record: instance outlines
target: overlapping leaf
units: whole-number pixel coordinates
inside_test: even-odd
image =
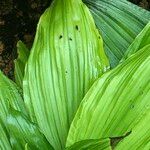
[[[122,59],[121,62],[127,58],[131,55],[134,54],[134,53],[142,48],[147,45],[150,44],[150,21],[139,34],[135,39],[131,45],[129,47],[125,53],[125,54]]]
[[[19,88],[17,86],[14,82],[10,80],[0,71],[0,118],[5,125],[5,121],[7,116],[9,112],[8,111],[10,107],[13,107],[14,109],[22,111],[22,113],[27,114],[25,108],[25,106],[23,102],[22,95],[22,90]]]
[[[18,57],[14,62],[15,68],[14,74],[15,76],[15,80],[17,84],[21,87],[22,87],[24,74],[25,66],[26,63],[28,59],[29,55],[29,51],[22,41],[18,41],[17,45],[17,49]]]
[[[103,41],[96,28],[92,17],[86,6],[79,0],[55,0],[42,16],[38,25],[37,32],[31,53],[26,67],[24,83],[24,92],[25,102],[30,114],[32,120],[36,121],[44,134],[51,144],[58,150],[64,148],[70,124],[81,101],[85,94],[96,79],[106,71],[109,64],[103,49]]]
[[[48,149],[52,149],[52,148],[44,136],[40,132],[37,126],[30,122],[28,116],[22,97],[22,92],[20,88],[14,83],[5,76],[4,76],[2,72],[0,72],[0,149],[4,150],[7,149],[9,150],[14,149],[24,149],[26,143],[27,141],[29,149],[42,149],[40,148]],[[17,110],[21,111],[20,114]]]
[[[27,112],[26,112],[22,97],[22,93],[21,89],[17,87],[17,85],[10,80],[0,71],[0,135],[1,133],[0,140],[0,148],[3,149],[11,149],[6,125],[6,118],[9,113],[10,106],[11,107],[15,108],[14,109],[22,111],[22,113],[26,114],[27,116]]]
[[[78,142],[68,148],[65,149],[67,150],[111,150],[110,144],[110,140],[108,137],[107,139],[95,140],[87,140]]]
[[[15,110],[11,109],[10,114],[7,118],[7,125],[11,141],[12,145],[12,147],[14,150],[19,149],[24,149],[24,148],[27,142],[28,148],[28,150],[41,150],[39,149],[48,150],[53,150],[53,149],[44,136],[39,130],[37,126],[29,121],[29,119],[20,112]]]
[[[124,55],[125,52],[130,45],[133,41],[134,39],[144,27],[150,20],[150,12],[147,11],[125,0],[84,0],[85,4],[89,7],[94,18],[96,24],[98,28],[101,32],[104,40],[105,49],[110,61],[111,65],[112,68],[116,66]]]
[[[124,54],[128,48],[135,38],[140,32],[148,22],[150,19],[150,12],[147,11],[125,0],[84,0],[85,4],[88,6],[91,11],[94,18],[94,20],[99,30],[102,34],[103,35],[106,52],[110,60],[111,66],[112,68],[116,66],[124,55]],[[17,80],[18,80],[22,81],[19,79],[21,76],[16,75]],[[18,70],[16,74],[20,73],[21,69],[16,69]],[[17,63],[16,64],[16,68],[18,68],[19,67]]]
[[[132,133],[120,142],[119,143],[115,148],[115,150],[130,150],[128,149],[137,150],[149,150],[150,148],[150,124],[149,126],[150,120],[150,103],[148,103],[146,107],[148,108],[148,110],[145,115],[144,114],[140,122],[133,128]]]
[[[67,146],[72,144],[81,140],[90,139],[95,139],[109,137],[115,137],[125,135],[133,129],[133,128],[140,120],[144,115],[147,110],[150,103],[149,99],[150,97],[150,44],[140,50],[125,61],[116,68],[107,73],[97,80],[92,87],[88,92],[82,102],[79,108],[71,126],[67,140]]]

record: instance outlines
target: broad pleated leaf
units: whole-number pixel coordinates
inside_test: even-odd
[[[11,137],[12,147],[15,150],[24,149],[24,148],[27,142],[28,144],[28,150],[42,150],[40,149],[47,150],[51,150],[53,149],[48,142],[44,136],[39,130],[37,126],[29,121],[29,119],[18,111],[11,109],[10,114],[7,118],[7,125],[10,137]]]
[[[107,139],[95,140],[87,140],[78,142],[68,148],[65,149],[67,150],[111,150],[110,144],[110,140],[108,137]]]
[[[139,34],[135,39],[131,45],[130,45],[125,54],[122,60],[121,61],[125,60],[127,58],[131,55],[134,54],[134,53],[142,48],[147,45],[150,44],[150,21]]]
[[[116,66],[124,55],[125,52],[134,39],[144,27],[150,20],[150,12],[143,9],[125,0],[84,0],[85,4],[89,7],[92,14],[94,18],[96,24],[98,28],[101,32],[104,40],[105,49],[110,61],[111,66],[112,68]]]
[[[108,69],[108,61],[103,49],[103,41],[96,28],[92,17],[87,7],[83,4],[81,0],[54,0],[50,8],[47,9],[40,19],[37,30],[36,36],[26,68],[24,83],[24,96],[26,105],[30,113],[32,120],[37,122],[42,131],[54,148],[58,150],[64,147],[70,124],[72,120],[80,102],[94,81]]]
[[[21,87],[22,87],[24,74],[25,66],[26,63],[28,59],[29,55],[29,51],[25,45],[22,41],[18,41],[17,45],[17,49],[18,57],[14,62],[15,68],[14,74],[15,76],[15,80],[17,84]]]
[[[148,104],[147,106],[149,109],[145,115],[143,115],[143,117],[141,121],[133,128],[132,132],[129,136],[125,138],[119,143],[115,149],[116,150],[130,150],[128,149],[137,150],[149,150],[150,148],[150,123],[149,125],[150,121],[150,105]]]
[[[117,67],[102,76],[101,78],[97,80],[88,92],[85,97],[81,103],[71,126],[67,140],[67,146],[72,144],[81,140],[90,139],[96,139],[108,137],[114,137],[123,136],[132,130],[132,129],[144,115],[149,107],[150,103],[149,99],[150,97],[150,45],[143,48],[129,58]]]
[[[7,132],[4,125],[2,123],[0,119],[0,149],[3,150],[11,150],[12,148],[11,147],[11,143],[10,145],[9,139],[7,135]]]

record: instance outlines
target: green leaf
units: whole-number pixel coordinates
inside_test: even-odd
[[[125,54],[122,60],[121,61],[121,62],[127,58],[131,55],[134,54],[134,53],[142,48],[147,45],[150,44],[150,21],[139,34],[135,39],[131,45],[130,45]]]
[[[0,149],[3,150],[11,150],[12,149],[10,144],[9,139],[7,135],[7,132],[4,125],[2,123],[0,119]]]
[[[27,115],[27,114],[24,103],[22,97],[22,91],[14,82],[9,79],[0,71],[0,149],[11,149],[10,142],[8,136],[6,122],[6,118],[9,113],[9,109],[12,108],[22,111],[22,113]]]
[[[150,148],[150,124],[149,126],[150,120],[150,106],[148,102],[147,107],[149,108],[146,114],[144,115],[143,116],[142,120],[133,128],[132,133],[121,141],[115,148],[115,150],[130,150],[128,149],[137,150],[149,150]]]
[[[110,140],[108,137],[107,139],[93,140],[87,140],[78,142],[68,148],[65,149],[67,150],[111,150],[110,144]]]
[[[124,55],[125,52],[135,38],[140,32],[148,22],[150,19],[150,12],[143,9],[127,1],[123,0],[84,0],[85,3],[89,8],[94,18],[96,24],[99,30],[101,31],[104,42],[105,49],[110,61],[111,67],[113,68],[117,65]]]
[[[21,87],[22,87],[24,74],[25,66],[26,63],[28,59],[29,55],[29,51],[25,45],[22,41],[18,41],[17,45],[17,49],[18,57],[14,62],[15,68],[14,72],[15,78],[16,83]]]
[[[69,128],[78,107],[83,97],[95,80],[107,70],[109,66],[106,56],[103,49],[103,41],[96,28],[92,17],[87,7],[79,0],[54,0],[50,8],[47,9],[40,19],[37,30],[36,36],[26,68],[24,82],[24,97],[26,105],[30,113],[32,120],[38,123],[39,127],[53,147],[58,150],[64,148]]]
[[[76,142],[83,140],[90,139],[97,139],[109,137],[114,137],[123,136],[130,132],[133,128],[144,115],[147,110],[150,103],[149,99],[150,97],[150,44],[149,44],[130,57],[116,68],[103,75],[100,79],[97,80],[88,92],[81,103],[79,108],[71,125],[69,133],[67,140],[67,146],[69,146]]]
[[[27,115],[27,114],[23,100],[22,95],[22,91],[14,82],[9,79],[0,71],[0,118],[5,125],[6,118],[9,112],[9,108],[12,107],[17,110],[23,111],[21,112],[25,114]]]
[[[27,150],[28,149],[33,150],[31,149],[38,150],[42,149],[45,150],[53,150],[53,149],[44,136],[39,130],[37,126],[29,121],[29,119],[20,112],[15,110],[11,109],[10,114],[7,118],[7,124],[9,133],[11,137],[12,147],[14,150],[19,149],[24,149],[25,146]],[[25,144],[28,143],[27,145]]]

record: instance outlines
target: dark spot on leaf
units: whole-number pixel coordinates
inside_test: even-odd
[[[68,73],[66,70],[65,73]]]
[[[135,108],[134,107],[134,105],[131,105],[131,109]]]
[[[59,38],[60,40],[62,37],[62,35],[60,35]]]
[[[75,26],[76,30],[80,30],[79,29],[78,25]]]
[[[142,96],[144,92],[142,91],[140,93]]]
[[[126,135],[118,137],[110,137],[110,141],[112,150],[114,150],[114,149],[118,143],[126,137],[130,135],[132,131],[128,132],[127,131]]]
[[[101,39],[100,35],[99,38],[100,39]]]
[[[70,41],[72,41],[72,38],[69,38]]]

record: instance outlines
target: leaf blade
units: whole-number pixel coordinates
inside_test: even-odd
[[[12,148],[15,149],[23,149],[25,146],[27,142],[28,144],[27,148],[30,149],[41,150],[39,149],[49,150],[53,150],[53,149],[44,136],[39,130],[37,126],[31,122],[30,121],[29,119],[20,112],[13,109],[12,110],[11,108],[10,113],[7,118],[7,125],[9,133],[10,136],[12,141],[16,141],[17,142],[12,142]]]
[[[122,58],[121,62],[127,58],[131,55],[135,53],[142,48],[147,45],[150,44],[150,21],[138,35],[133,42],[129,47],[125,53],[124,57]]]
[[[103,49],[103,41],[96,28],[92,17],[86,6],[79,0],[75,1],[71,0],[72,1],[67,0],[63,1],[58,0],[53,2],[50,8],[48,8],[40,20],[38,25],[37,32],[29,60],[26,68],[26,72],[24,82],[24,92],[25,102],[33,122],[37,122],[40,128],[53,147],[57,149],[62,149],[64,148],[70,124],[78,107],[81,100],[92,84],[100,75],[108,69],[109,64]]]
[[[126,150],[130,148],[134,150],[139,149],[139,150],[142,149],[148,150],[150,147],[149,143],[150,141],[150,127],[148,123],[150,122],[150,109],[149,109],[146,114],[145,114],[141,120],[133,129],[131,134],[125,138],[120,142],[119,143],[115,148],[115,150],[119,150],[123,148],[124,149]],[[148,104],[147,108],[149,106]]]
[[[15,78],[15,82],[21,87],[22,87],[24,74],[25,66],[26,63],[28,59],[29,55],[29,51],[25,45],[22,41],[18,41],[17,45],[17,49],[18,57],[14,62],[15,68],[14,72]]]
[[[150,19],[150,12],[143,9],[127,1],[121,0],[84,0],[85,4],[88,6],[94,18],[96,24],[101,33],[104,40],[104,45],[107,55],[109,58],[112,69],[113,68],[118,64],[127,49],[133,41],[134,39],[140,32],[149,21]]]
[[[92,150],[96,150],[94,149],[103,150],[111,150],[110,143],[110,139],[101,139],[97,140],[87,140],[78,142],[71,146],[65,149],[68,150],[84,150],[82,149],[87,150],[85,149]]]
[[[81,140],[90,139],[94,139],[110,137],[116,137],[125,135],[132,130],[132,129],[143,116],[147,109],[146,105],[149,105],[150,90],[149,85],[150,78],[149,74],[150,70],[150,45],[148,45],[129,58],[117,67],[105,74],[99,79],[95,83],[86,95],[79,108],[74,119],[69,132],[67,140],[67,146],[73,143]]]

